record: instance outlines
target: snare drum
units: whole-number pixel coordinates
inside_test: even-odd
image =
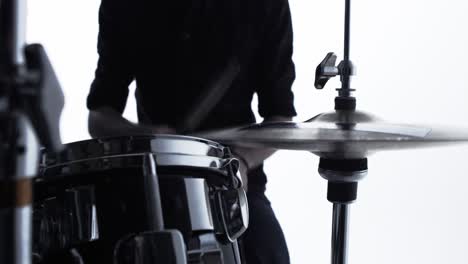
[[[181,235],[188,263],[216,263],[237,264],[241,263],[236,240],[247,228],[248,219],[247,200],[237,173],[239,164],[227,148],[217,143],[199,138],[171,135],[154,136],[135,136],[89,140],[67,144],[64,152],[58,155],[43,154],[41,164],[41,175],[34,182],[34,238],[33,249],[36,263],[64,263],[64,258],[76,263],[118,263],[123,251],[134,247],[122,246],[136,236],[147,237],[153,231],[171,230]],[[160,263],[154,258],[151,263]]]

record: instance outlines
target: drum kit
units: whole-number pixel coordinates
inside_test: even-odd
[[[267,148],[310,151],[320,157],[319,174],[329,182],[327,198],[333,205],[331,264],[347,264],[348,224],[349,205],[356,200],[358,183],[367,173],[368,156],[378,151],[418,148],[468,143],[468,130],[409,125],[390,124],[370,114],[356,110],[356,100],[349,85],[354,68],[349,58],[350,20],[350,0],[346,0],[344,59],[336,66],[336,56],[330,52],[317,68],[315,87],[321,90],[330,78],[340,75],[342,85],[335,100],[335,110],[318,115],[306,122],[270,122],[196,134],[190,136],[172,135],[133,136],[95,139],[61,145],[58,129],[58,121],[63,103],[63,97],[51,66],[42,48],[37,45],[27,46],[23,57],[20,22],[25,1],[4,1],[0,5],[1,56],[0,67],[1,147],[0,156],[0,263],[28,264],[67,263],[85,264],[92,263],[138,264],[161,263],[214,263],[243,264],[237,241],[248,227],[248,207],[245,192],[238,172],[239,162],[225,145],[255,148]],[[34,133],[45,148],[39,155]]]
[[[34,235],[33,252],[39,263],[91,263],[239,263],[240,258],[237,246],[237,238],[246,230],[248,222],[247,199],[240,179],[236,174],[239,164],[226,147],[211,141],[195,138],[171,135],[124,137],[89,140],[67,144],[65,152],[44,154],[41,163],[41,176],[34,181],[35,194],[33,224]],[[71,248],[75,249],[73,255],[66,251]]]

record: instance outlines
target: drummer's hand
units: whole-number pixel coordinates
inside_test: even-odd
[[[269,157],[277,150],[270,148],[250,148],[234,146],[230,148],[235,157],[239,159],[241,165],[240,166],[239,170],[244,184],[244,188],[247,190],[248,183],[248,179],[247,175],[249,170],[253,169],[259,166]],[[264,122],[274,122],[291,121],[292,119],[291,117],[273,116],[264,120]]]
[[[249,148],[241,147],[233,146],[235,147],[231,147],[231,149],[235,157],[239,159],[245,166],[247,171],[255,168],[262,164],[262,163],[276,151],[275,149],[266,148],[262,149],[258,148]]]
[[[276,151],[272,149],[258,149],[239,147],[231,147],[231,150],[234,156],[234,157],[238,159],[240,163],[239,172],[242,179],[244,189],[247,191],[248,187],[248,172],[263,163],[263,161]]]
[[[238,155],[234,154],[234,157],[239,160],[240,165],[239,166],[239,173],[242,181],[242,185],[245,191],[247,191],[248,187],[248,176],[247,178],[248,172],[248,166],[243,158]]]

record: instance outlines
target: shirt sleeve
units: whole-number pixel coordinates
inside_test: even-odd
[[[133,67],[133,59],[131,42],[133,29],[133,25],[126,14],[127,10],[122,0],[102,0],[99,13],[98,53],[99,57],[95,73],[95,77],[91,85],[90,91],[87,100],[87,105],[88,109],[93,110],[105,106],[110,107],[119,112],[123,113],[128,95],[128,86],[134,80]]]
[[[286,116],[291,117],[297,115],[293,104],[294,98],[291,88],[295,78],[295,68],[292,60],[293,46],[293,36],[291,16],[288,0],[275,0],[273,1],[266,1],[270,6],[266,15],[265,24],[263,24],[265,34],[261,41],[258,53],[258,66],[257,87],[259,114],[265,118],[273,116]]]

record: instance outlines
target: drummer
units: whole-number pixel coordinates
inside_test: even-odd
[[[145,134],[178,133],[185,129],[180,124],[191,115],[192,109],[204,106],[194,106],[200,93],[224,75],[234,73],[223,71],[226,65],[236,65],[235,77],[226,92],[202,120],[190,132],[236,126],[256,122],[251,107],[251,102],[255,92],[258,96],[258,111],[265,121],[288,121],[295,115],[291,86],[295,78],[295,72],[292,60],[292,26],[288,0],[228,1],[210,0],[156,1],[134,0],[102,0],[99,12],[98,64],[87,101],[89,112],[89,132],[94,137]],[[267,150],[254,150],[234,148],[233,152],[241,159],[241,173],[248,178],[248,198],[250,213],[249,228],[243,237],[246,261],[251,264],[289,263],[289,255],[283,233],[265,194],[267,180],[261,162],[273,153]],[[139,123],[135,124],[122,117],[129,91],[128,86],[136,80],[136,98]]]

